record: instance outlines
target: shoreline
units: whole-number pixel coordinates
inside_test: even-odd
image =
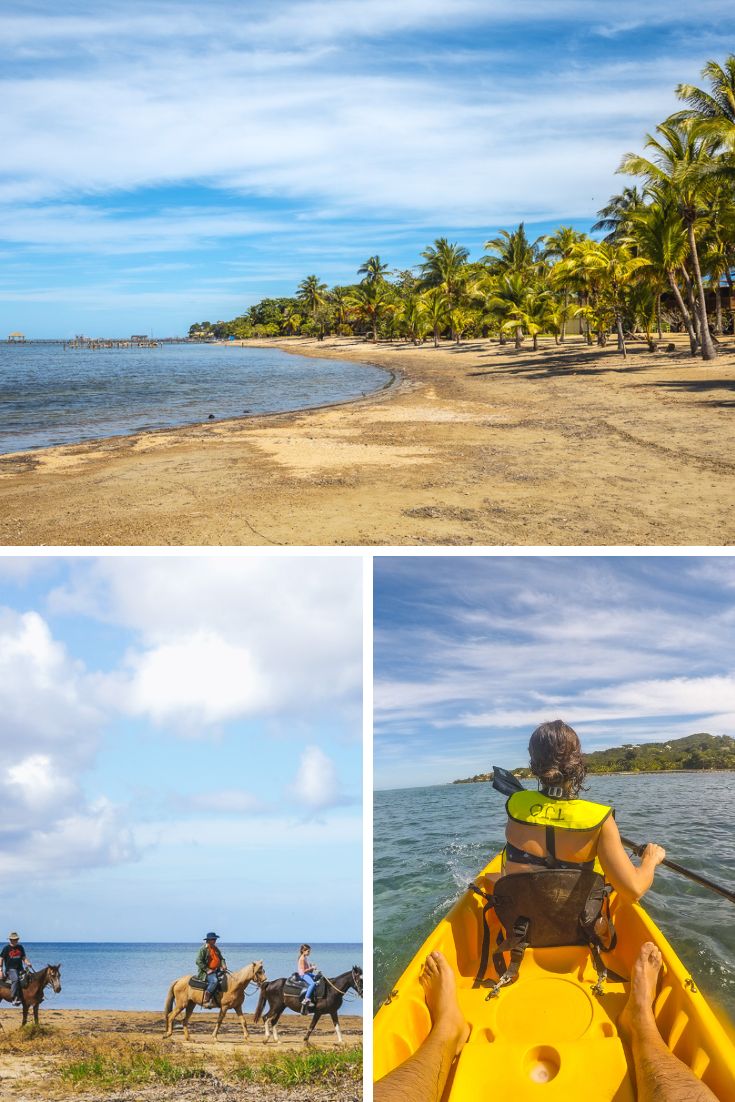
[[[364,392],[357,396],[311,406],[301,406],[290,409],[256,412],[216,418],[212,421],[187,421],[174,425],[140,429],[65,443],[47,444],[0,453],[0,466],[4,460],[11,460],[16,457],[31,457],[60,449],[88,446],[101,446],[123,440],[194,429],[212,424],[223,425],[246,422],[256,419],[265,419],[332,409],[368,400],[389,389],[400,381],[400,372],[366,361],[354,361],[359,366],[377,367],[388,375],[388,381],[374,390]],[[220,347],[276,347],[285,353],[316,359],[323,358],[316,355],[262,342],[241,340],[237,341],[221,341],[208,343]],[[335,359],[326,355],[323,359]]]
[[[416,346],[398,342],[369,343],[353,338],[287,338],[241,342],[313,358],[346,359],[392,372],[384,387],[359,398],[311,409],[240,417],[9,454],[0,458],[0,543],[6,546],[66,545],[483,546],[725,546],[735,543],[732,393],[735,389],[735,339],[726,338],[712,364],[689,358],[683,339],[675,336],[676,353],[656,352],[633,344],[627,362],[610,349],[588,348],[577,337],[560,347],[543,341],[537,353],[484,340]]]

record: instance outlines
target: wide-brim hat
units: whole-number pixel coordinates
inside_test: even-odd
[[[13,931],[8,934],[8,940],[20,940],[19,934],[17,932]]]
[[[214,939],[218,939],[220,936],[219,934],[212,932],[208,932],[205,936],[204,940],[206,941]]]

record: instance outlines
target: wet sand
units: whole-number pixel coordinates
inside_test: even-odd
[[[308,355],[347,358],[392,369],[398,375],[393,387],[350,404],[305,412],[214,423],[0,457],[0,544],[9,545],[729,545],[735,542],[735,340],[725,337],[720,357],[710,365],[691,358],[681,337],[666,337],[657,354],[634,342],[626,362],[612,349],[586,348],[578,337],[559,347],[544,341],[538,354],[485,341],[415,347],[342,338],[321,342],[301,338],[261,343]],[[673,338],[677,351],[662,351]]]

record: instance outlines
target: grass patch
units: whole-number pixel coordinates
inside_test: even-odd
[[[307,1052],[274,1054],[262,1062],[254,1063],[247,1062],[240,1058],[232,1073],[238,1080],[259,1084],[268,1083],[287,1087],[308,1084],[322,1084],[349,1081],[360,1081],[362,1077],[362,1049],[358,1045],[347,1049],[333,1050],[315,1050]]]
[[[73,1056],[59,1066],[58,1073],[62,1081],[68,1086],[75,1089],[97,1088],[109,1090],[153,1084],[173,1085],[186,1080],[205,1078],[209,1075],[205,1068],[203,1058],[187,1054],[173,1054],[158,1045],[132,1045],[127,1041],[86,1044],[84,1052]]]

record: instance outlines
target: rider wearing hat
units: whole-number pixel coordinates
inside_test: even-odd
[[[219,935],[213,932],[208,932],[205,937],[204,943],[199,951],[195,962],[198,970],[198,979],[206,981],[205,996],[203,1006],[208,1007],[215,1005],[215,995],[218,985],[220,972],[226,970],[226,963],[216,943]]]
[[[10,983],[12,1001],[16,1005],[20,1005],[20,982],[25,970],[32,967],[31,962],[27,959],[25,948],[20,942],[18,933],[14,931],[8,935],[8,942],[0,952],[0,977]]]

